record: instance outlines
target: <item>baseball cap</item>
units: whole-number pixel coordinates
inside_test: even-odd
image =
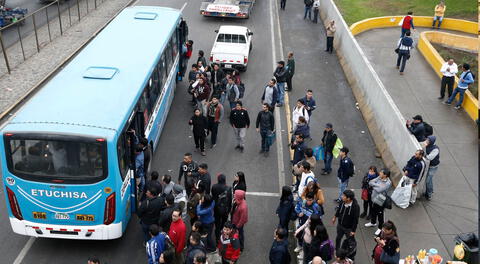
[[[327,123],[326,126],[326,128],[333,128],[333,125],[331,123]]]
[[[413,118],[413,120],[418,120],[423,121],[423,119],[421,115],[415,115]]]

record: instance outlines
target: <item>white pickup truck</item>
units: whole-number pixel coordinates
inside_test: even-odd
[[[218,31],[216,29],[217,36],[210,54],[210,62],[218,64],[223,68],[227,70],[230,69],[237,69],[241,71],[246,71],[249,59],[249,54],[253,46],[252,43],[252,37],[253,33],[246,27],[240,26],[221,26]]]

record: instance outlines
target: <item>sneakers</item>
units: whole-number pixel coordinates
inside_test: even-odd
[[[298,259],[302,259],[303,261],[304,255],[303,249],[302,252],[301,250],[297,257]]]
[[[439,97],[436,99],[442,100],[445,98],[443,97]]]
[[[446,102],[442,102],[447,105],[451,105],[451,102],[445,101]]]
[[[376,224],[374,224],[370,222],[369,222],[365,224],[365,227],[374,227],[378,225]]]
[[[462,106],[455,106],[454,109],[459,110],[461,107]]]
[[[294,250],[295,253],[300,253],[298,252],[302,251],[302,247],[298,246],[297,246]]]
[[[202,156],[206,156],[206,152],[204,151],[202,151],[201,154]]]
[[[240,152],[242,152],[243,154],[244,148],[243,146],[242,146],[239,147]]]
[[[234,148],[236,149],[240,149],[240,145],[238,145]]]
[[[216,144],[213,144],[209,147],[212,149],[216,147]]]
[[[362,215],[361,213],[359,217],[362,218],[363,218],[367,215],[366,212],[363,212]]]

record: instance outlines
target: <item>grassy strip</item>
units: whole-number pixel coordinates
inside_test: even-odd
[[[478,61],[477,59],[478,53],[473,53],[456,49],[455,48],[447,47],[440,45],[441,44],[432,43],[433,47],[437,50],[440,55],[445,61],[449,58],[453,58],[456,63],[460,65],[464,63],[468,63],[471,67],[471,71],[476,75],[477,75],[478,71]],[[479,76],[475,76],[475,82],[471,85],[469,89],[476,98],[478,98],[478,77]]]
[[[434,6],[439,3],[439,0],[334,0],[348,25],[350,25],[361,20],[373,17],[396,15],[404,15],[409,11],[413,11],[414,15],[423,16],[434,16]],[[446,0],[445,2],[447,7],[445,17],[465,19],[473,21],[477,21],[477,1],[469,0]]]

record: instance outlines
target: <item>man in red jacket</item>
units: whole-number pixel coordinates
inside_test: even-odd
[[[224,226],[222,233],[219,240],[218,246],[219,252],[222,258],[222,263],[229,263],[227,264],[235,263],[238,259],[240,255],[240,246],[239,237],[233,225],[230,221],[227,221]]]
[[[240,250],[243,251],[244,247],[244,226],[248,221],[248,208],[247,204],[245,200],[245,191],[241,190],[236,190],[234,194],[234,203],[232,217],[232,222],[238,231],[239,235],[240,245]]]
[[[175,259],[176,259],[175,263],[183,263],[183,257],[182,253],[186,243],[186,227],[181,217],[181,213],[182,213],[180,209],[176,208],[172,213],[172,222],[170,226],[170,229],[168,234],[175,247]]]
[[[402,21],[401,38],[402,38],[405,36],[406,32],[411,30],[411,29],[415,30],[415,28],[413,22],[413,13],[414,12],[410,11],[406,14],[408,15],[404,17]]]

